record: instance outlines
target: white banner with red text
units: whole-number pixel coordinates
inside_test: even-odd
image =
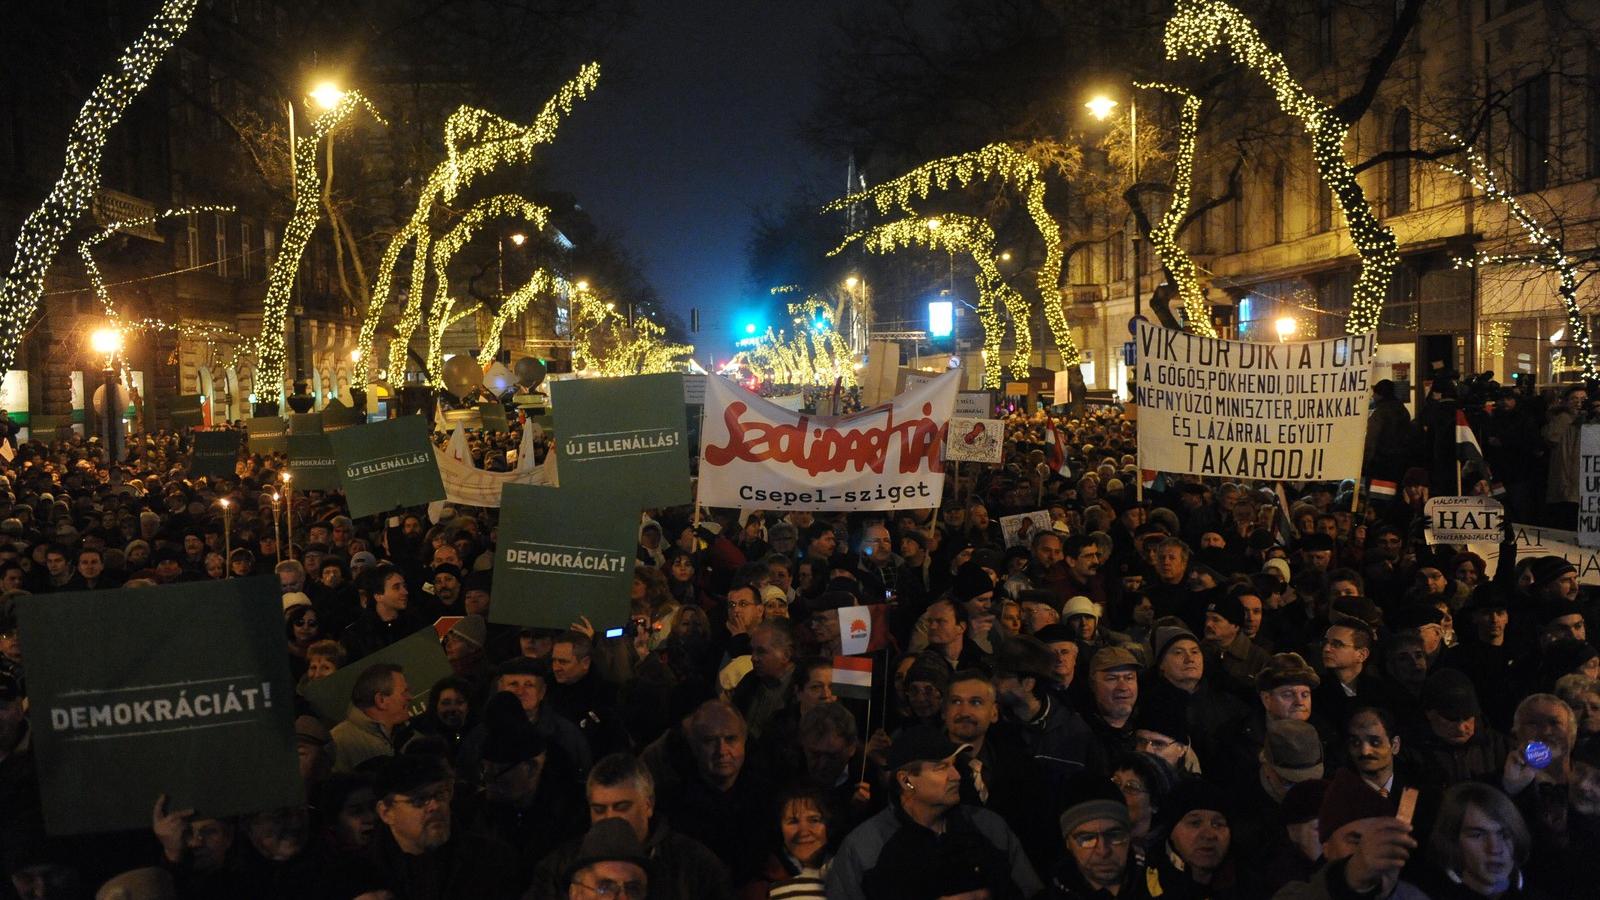
[[[959,370],[952,370],[874,407],[843,417],[812,416],[785,409],[746,391],[724,377],[708,378],[702,431],[698,502],[703,506],[774,510],[839,510],[856,511],[930,508],[939,504],[944,484],[943,446],[960,376]]]
[[[1136,333],[1135,398],[1138,408],[1138,451],[1140,468],[1152,471],[1276,481],[1324,481],[1358,477],[1363,454],[1371,370],[1377,345],[1374,333],[1303,342],[1258,343],[1213,339],[1140,322]]]

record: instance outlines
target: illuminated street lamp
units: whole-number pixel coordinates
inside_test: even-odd
[[[90,348],[96,354],[104,356],[105,364],[102,373],[102,387],[104,395],[104,414],[103,429],[108,465],[118,460],[118,441],[120,436],[121,410],[117,408],[118,390],[115,362],[123,347],[123,336],[119,328],[105,327],[93,331],[90,336]]]
[[[1139,178],[1138,132],[1136,102],[1130,95],[1129,113],[1130,149],[1131,171],[1133,183],[1137,185]],[[1105,121],[1120,103],[1104,94],[1097,94],[1084,105],[1098,121]],[[1133,241],[1134,265],[1132,284],[1134,315],[1139,317],[1141,310],[1140,286],[1141,266],[1141,242],[1136,236]]]
[[[1298,327],[1298,323],[1296,319],[1291,316],[1282,316],[1275,320],[1275,329],[1280,341],[1285,341],[1297,333]]]
[[[316,85],[308,94],[311,100],[321,109],[325,111],[334,109],[347,93],[331,81],[323,81]]]
[[[845,280],[845,285],[847,289],[854,290],[860,282],[858,277],[854,275],[850,275]]]
[[[581,279],[575,282],[574,287],[581,292],[587,292],[590,286],[587,280]]]

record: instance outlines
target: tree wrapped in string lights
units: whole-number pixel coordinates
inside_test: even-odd
[[[490,365],[500,350],[506,325],[520,318],[531,304],[542,297],[551,297],[566,286],[565,280],[553,275],[542,268],[534,270],[528,281],[502,299],[499,310],[492,318],[478,356],[479,365],[484,368]]]
[[[122,118],[132,101],[146,88],[155,68],[186,31],[199,0],[165,0],[150,23],[119,57],[114,70],[103,77],[84,104],[69,131],[63,172],[41,206],[28,215],[19,231],[13,262],[0,289],[0,381],[13,365],[21,341],[43,295],[45,275],[73,224],[89,209],[100,184],[102,158],[109,132]]]
[[[543,231],[550,211],[520,196],[507,194],[495,196],[478,201],[462,217],[435,245],[432,252],[435,284],[435,295],[429,309],[427,369],[434,387],[444,387],[444,367],[443,342],[446,330],[462,316],[451,316],[455,300],[449,295],[448,265],[488,221],[500,218],[519,217],[532,225],[536,231]]]
[[[281,399],[285,381],[285,330],[291,293],[303,255],[320,216],[322,207],[321,182],[316,152],[321,140],[358,111],[365,110],[382,125],[385,121],[368,100],[357,91],[346,91],[334,106],[314,119],[309,134],[296,138],[294,207],[290,220],[284,230],[280,247],[268,275],[268,286],[262,313],[261,330],[255,342],[258,359],[254,388],[258,404],[274,405]]]
[[[787,305],[794,319],[795,333],[791,339],[781,330],[774,332],[770,327],[762,341],[748,355],[749,365],[755,374],[772,383],[790,385],[831,386],[837,381],[846,387],[856,386],[855,359],[847,342],[837,330],[832,306],[818,296],[811,296],[798,303]]]
[[[603,302],[589,290],[573,288],[569,295],[574,369],[590,371],[604,377],[683,371],[694,347],[666,341],[665,329],[645,318],[636,318],[631,327],[623,315],[615,310],[615,302]]]
[[[1361,272],[1354,287],[1351,309],[1346,322],[1347,333],[1357,334],[1376,330],[1394,271],[1400,261],[1395,235],[1377,220],[1344,154],[1344,141],[1352,123],[1343,121],[1331,106],[1311,94],[1293,78],[1282,55],[1272,50],[1248,18],[1224,0],[1178,0],[1172,17],[1167,21],[1164,37],[1167,59],[1205,58],[1218,48],[1226,45],[1234,60],[1261,77],[1271,88],[1283,112],[1298,118],[1312,139],[1314,160],[1320,177],[1329,188],[1345,216],[1351,240],[1361,260]]]
[[[1019,380],[1027,379],[1031,351],[1030,310],[1024,297],[1005,282],[999,270],[995,233],[985,220],[972,216],[950,214],[925,220],[905,219],[877,226],[849,237],[831,255],[858,241],[869,252],[885,254],[909,247],[925,247],[970,255],[977,265],[978,311],[984,331],[984,387],[998,390],[1002,385],[1002,346],[1005,327],[998,310],[1003,307],[1009,311],[1014,322],[1015,348],[1010,367],[1013,377]]]
[[[596,86],[600,72],[598,63],[584,65],[577,75],[558,90],[529,125],[520,125],[476,107],[462,106],[445,121],[446,158],[433,170],[420,192],[418,204],[407,223],[395,234],[381,261],[367,313],[360,332],[352,381],[366,384],[372,375],[372,353],[377,328],[394,289],[394,273],[407,246],[413,249],[411,282],[390,349],[388,376],[396,380],[403,374],[411,337],[421,323],[432,237],[431,224],[436,205],[449,203],[478,178],[506,166],[530,162],[537,147],[553,140],[565,115]]]
[[[1161,220],[1152,227],[1149,234],[1152,247],[1164,267],[1171,276],[1184,308],[1188,326],[1193,333],[1212,338],[1217,337],[1193,259],[1177,240],[1177,234],[1190,207],[1193,185],[1193,173],[1201,100],[1189,91],[1171,84],[1135,84],[1139,88],[1160,90],[1182,97],[1172,188],[1172,199]]]
[[[1489,199],[1503,206],[1525,236],[1529,247],[1528,252],[1495,254],[1481,253],[1474,257],[1456,258],[1453,264],[1458,268],[1480,268],[1503,266],[1533,267],[1556,274],[1558,295],[1567,314],[1567,330],[1581,356],[1584,378],[1593,382],[1597,377],[1596,359],[1586,315],[1580,305],[1577,295],[1580,278],[1575,262],[1567,255],[1561,241],[1540,224],[1515,197],[1501,185],[1482,156],[1459,137],[1451,135],[1452,142],[1464,148],[1465,165],[1439,161],[1441,168],[1463,179]]]
[[[914,201],[928,199],[934,189],[946,191],[954,186],[964,188],[976,181],[999,180],[1001,187],[1013,189],[1022,196],[1029,218],[1041,237],[1046,256],[1036,270],[1035,279],[1043,311],[1064,365],[1078,365],[1082,360],[1066,319],[1059,282],[1063,261],[1060,228],[1045,206],[1046,189],[1038,164],[1009,145],[995,142],[976,151],[933,160],[883,184],[844,197],[825,205],[824,212],[842,210],[858,204],[870,203],[882,214],[894,209],[925,220],[926,216],[915,208]]]

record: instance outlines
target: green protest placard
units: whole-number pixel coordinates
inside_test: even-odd
[[[192,437],[193,442],[190,465],[190,474],[197,477],[230,478],[236,477],[236,467],[240,450],[241,436],[238,431],[231,429],[195,432]]]
[[[168,407],[171,425],[174,430],[199,427],[204,424],[204,395],[195,394],[178,396],[172,399]]]
[[[319,435],[324,433],[324,418],[322,413],[290,414],[290,433],[294,435]]]
[[[320,719],[331,725],[343,720],[350,704],[352,688],[360,673],[375,663],[393,663],[401,666],[413,698],[410,712],[414,715],[425,710],[432,685],[453,672],[441,645],[439,635],[431,624],[384,649],[347,664],[328,677],[303,684],[299,692]]]
[[[504,406],[498,402],[477,404],[481,417],[483,431],[505,431],[510,430],[510,424]]]
[[[28,659],[29,716],[47,828],[53,835],[148,827],[156,796],[166,793],[174,810],[193,806],[201,816],[229,816],[304,802],[293,737],[294,691],[283,647],[283,621],[277,579],[264,577],[145,588],[28,596],[16,600],[22,642],[35,649]]]
[[[580,488],[611,486],[623,488],[635,498],[626,502],[634,508],[685,504],[692,501],[684,415],[682,375],[661,374],[626,377],[554,381],[551,385],[562,485]]]
[[[272,453],[282,453],[287,451],[287,423],[276,415],[265,417],[253,417],[247,420],[248,438],[249,452],[265,456]]]
[[[428,423],[422,415],[408,415],[355,428],[347,428],[328,435],[338,466],[351,516],[358,517],[392,510],[398,507],[425,504],[446,496],[428,431]]]
[[[329,435],[319,434],[291,434],[288,439],[289,468],[293,475],[293,486],[298,490],[317,490],[328,491],[340,489],[341,485],[339,465],[333,454]]]
[[[364,423],[364,415],[336,398],[328,401],[322,413],[323,420],[322,424],[324,432],[332,432]]]
[[[503,486],[490,611],[490,622],[565,629],[581,615],[587,616],[598,630],[624,625],[630,613],[629,591],[633,574],[633,559],[637,544],[638,508],[628,488],[589,488],[579,491],[564,484],[559,488],[511,483]]]

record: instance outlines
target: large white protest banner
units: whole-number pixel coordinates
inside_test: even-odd
[[[1425,514],[1428,520],[1425,537],[1429,544],[1458,544],[1491,542],[1498,543],[1503,529],[1504,511],[1500,502],[1490,497],[1474,496],[1429,497],[1425,505]]]
[[[1358,477],[1363,452],[1371,365],[1377,341],[1374,333],[1295,343],[1255,343],[1206,338],[1140,321],[1136,335],[1135,400],[1139,408],[1139,465],[1144,470],[1265,480],[1318,481]]]
[[[1551,529],[1528,525],[1511,524],[1517,547],[1517,560],[1523,560],[1541,556],[1557,556],[1576,567],[1580,585],[1600,586],[1600,550],[1581,547],[1577,542],[1577,534],[1572,531]],[[1485,560],[1488,574],[1492,577],[1497,570],[1500,543],[1467,543],[1467,549]]]
[[[698,502],[703,506],[793,510],[885,510],[934,507],[939,503],[944,483],[943,446],[961,372],[953,370],[876,406],[845,417],[818,417],[785,409],[718,377],[708,378],[702,431]]]
[[[1580,439],[1578,501],[1577,542],[1580,546],[1588,548],[1600,547],[1600,424],[1587,424],[1580,427]]]

